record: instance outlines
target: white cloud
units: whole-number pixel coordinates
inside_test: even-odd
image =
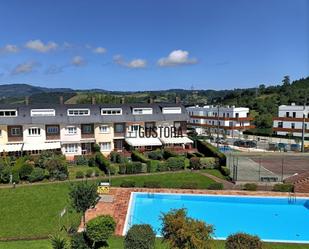
[[[189,57],[189,53],[188,51],[180,50],[174,50],[166,57],[164,57],[158,60],[158,65],[162,67],[171,66],[186,65],[191,64],[195,64],[197,63],[197,59]]]
[[[81,67],[79,66],[84,66],[86,63],[85,59],[83,57],[79,56],[74,56],[71,61],[71,64],[74,66]]]
[[[12,70],[11,74],[13,75],[22,74],[33,72],[36,67],[40,65],[36,62],[32,61],[30,61],[20,64],[19,64]]]
[[[130,61],[126,62],[121,55],[115,55],[113,59],[116,64],[129,68],[135,69],[144,68],[147,66],[147,61],[143,59],[134,59]]]
[[[0,48],[0,52],[7,53],[15,53],[19,52],[19,50],[18,46],[12,44],[8,44],[4,46],[5,47]]]
[[[106,48],[101,47],[97,47],[92,50],[93,52],[98,54],[102,54],[106,53]]]
[[[49,42],[44,44],[45,43],[40,40],[29,40],[25,45],[26,48],[39,52],[43,53],[48,52],[54,50],[58,48],[58,44],[54,42],[50,41]]]

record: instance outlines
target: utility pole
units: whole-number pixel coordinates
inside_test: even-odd
[[[302,139],[301,148],[301,152],[305,153],[303,152],[305,152],[304,148],[305,134],[305,113],[307,98],[305,98],[303,109],[303,113],[302,128]]]
[[[220,121],[219,116],[220,106],[218,103],[217,108],[217,148],[219,148],[219,129],[220,127],[219,122],[220,122],[219,119]]]

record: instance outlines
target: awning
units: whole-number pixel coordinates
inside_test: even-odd
[[[12,144],[0,145],[0,152],[10,152],[21,151],[22,145],[24,144],[20,143],[16,143],[18,144]]]
[[[25,143],[23,149],[23,151],[42,150],[50,150],[57,149],[61,148],[60,142],[46,142],[44,143]]]
[[[164,137],[160,138],[160,139],[163,144],[184,144],[193,143],[193,141],[187,137],[171,137],[165,138],[167,137]]]
[[[144,138],[137,137],[139,138],[126,138],[125,141],[130,145],[134,147],[137,146],[162,146],[162,144],[159,138],[149,137],[150,138],[142,137]]]

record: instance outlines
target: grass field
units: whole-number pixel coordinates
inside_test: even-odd
[[[112,178],[112,186],[120,186],[121,183],[125,180],[130,180],[135,181],[137,187],[142,187],[145,181],[156,181],[160,182],[162,188],[179,188],[185,183],[196,183],[199,189],[206,189],[210,184],[215,182],[213,180],[196,172],[174,172],[176,173],[159,174],[155,175],[139,176],[134,176],[118,177]]]
[[[219,178],[225,180],[228,178],[223,175],[222,174],[219,170],[215,169],[205,169],[200,171],[203,172],[210,174]]]
[[[39,240],[37,241],[28,241],[6,242],[0,242],[0,248],[7,249],[52,249],[49,241],[47,240]],[[264,249],[309,249],[309,245],[301,244],[292,244],[264,243],[263,248]],[[123,247],[123,238],[121,237],[112,237],[109,241],[109,249],[122,249]],[[212,241],[213,245],[212,248],[215,249],[224,249],[224,241]],[[166,245],[162,243],[160,239],[157,239],[156,244],[156,249],[169,249]]]

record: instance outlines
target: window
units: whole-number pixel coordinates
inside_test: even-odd
[[[152,114],[153,112],[152,108],[133,108],[133,115],[148,114]]]
[[[69,144],[65,145],[65,152],[68,153],[77,153],[78,151],[78,145],[76,144]]]
[[[47,116],[55,116],[55,110],[53,109],[31,109],[31,115],[32,117]]]
[[[111,142],[102,142],[101,144],[100,142],[100,147],[101,151],[110,151],[111,149]]]
[[[89,116],[90,114],[90,110],[88,109],[69,109],[67,110],[68,116]]]
[[[122,123],[118,123],[118,125],[116,122],[115,127],[115,133],[123,133],[124,131],[124,125]]]
[[[296,112],[293,112],[293,118],[296,118]]]
[[[233,122],[231,120],[229,123],[229,127],[233,127]]]
[[[77,134],[77,128],[72,126],[70,127],[68,127],[66,128],[67,134]]]
[[[20,136],[21,134],[21,128],[19,127],[13,127],[13,129],[12,127],[10,131],[12,132],[10,132],[12,136]]]
[[[227,117],[229,118],[229,113],[227,113]]]
[[[181,114],[181,107],[163,107],[162,109],[162,113],[165,114]],[[190,114],[193,115],[193,112]]]
[[[89,134],[93,133],[93,129],[91,124],[86,124],[82,125],[82,133],[85,134]]]
[[[100,129],[100,133],[109,133],[110,131],[110,129],[108,125],[101,125],[99,129]]]
[[[283,122],[278,122],[278,128],[283,128]]]
[[[289,112],[286,112],[286,117],[289,117]]]
[[[28,131],[29,136],[39,136],[41,134],[40,130],[42,129],[38,128],[29,128]]]
[[[295,129],[295,123],[291,123],[291,128],[294,129]]]
[[[17,110],[0,110],[0,117],[16,117],[17,115]]]
[[[236,113],[236,118],[239,118],[239,113]]]
[[[101,111],[101,115],[122,115],[122,109],[120,108],[102,108]]]
[[[2,130],[0,130],[0,138],[2,135]]]
[[[47,134],[59,134],[59,127],[57,126],[47,126],[46,130]]]

